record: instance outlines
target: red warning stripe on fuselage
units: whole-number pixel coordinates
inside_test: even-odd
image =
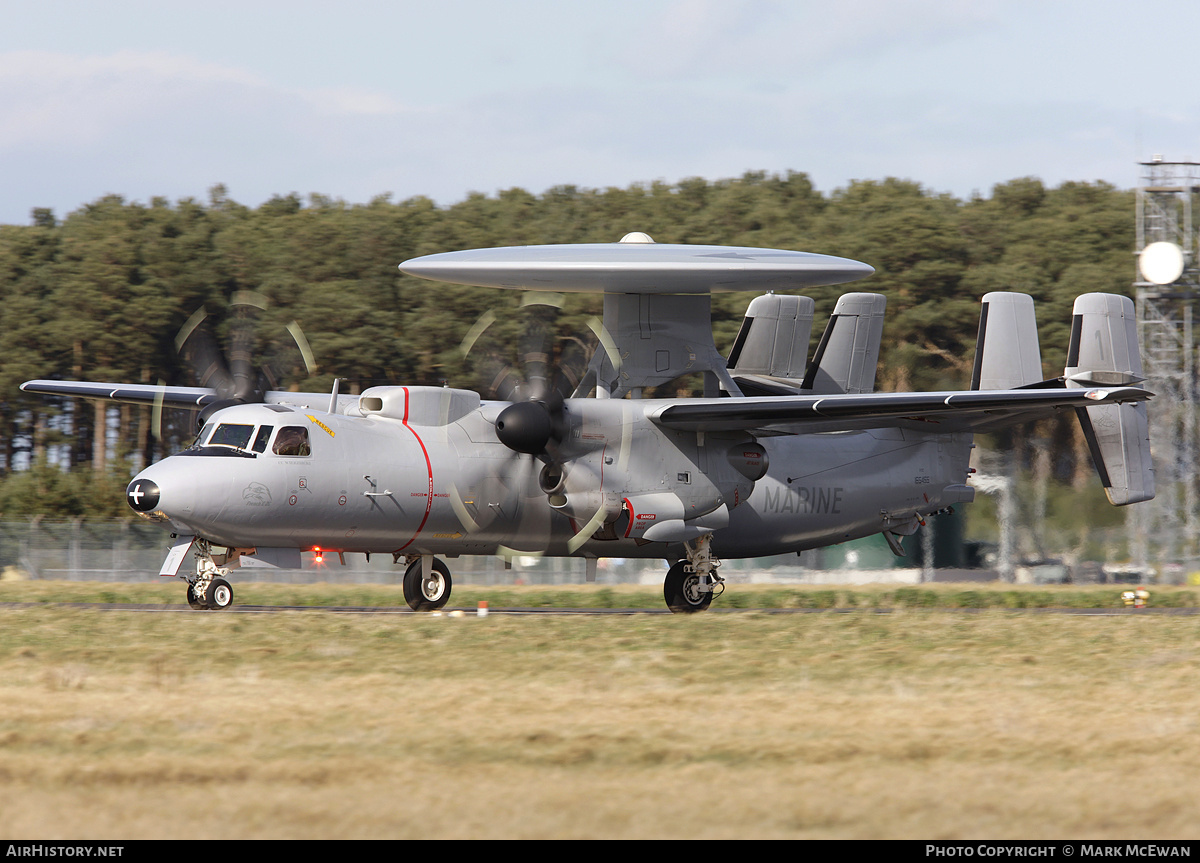
[[[410,391],[407,387],[403,387],[405,402],[404,414],[402,423],[414,436],[421,448],[426,463],[428,480],[428,490],[426,496],[426,509],[421,522],[411,539],[395,551],[399,552],[406,548],[414,542],[421,532],[429,517],[434,497],[434,486],[431,461],[425,445],[419,434],[409,424]]]

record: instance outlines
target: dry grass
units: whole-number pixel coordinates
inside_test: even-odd
[[[994,583],[937,583],[916,585],[874,584],[850,586],[730,584],[713,605],[714,609],[777,608],[1033,608],[1037,607],[1118,608],[1127,585],[1017,585]],[[565,607],[591,607],[664,609],[660,585],[528,585],[487,586],[460,584],[455,585],[451,605],[473,609],[480,600],[488,600],[492,608]],[[150,582],[110,583],[0,580],[0,602],[94,602],[186,606],[182,582],[177,579],[161,579]],[[304,585],[234,581],[235,605],[297,606],[405,607],[401,585],[320,583]],[[1193,587],[1152,585],[1150,605],[1157,607],[1196,608],[1200,603],[1200,591]]]
[[[1200,622],[1191,617],[1027,615],[1008,612],[644,617],[435,618],[426,616],[164,614],[40,608],[0,609],[0,834],[10,838],[383,837],[1193,838],[1200,834],[1199,719]]]

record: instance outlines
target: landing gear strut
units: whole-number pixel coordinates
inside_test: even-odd
[[[442,608],[449,600],[452,589],[452,578],[446,565],[439,559],[429,557],[427,567],[423,556],[413,556],[403,578],[403,590],[406,602],[414,611],[433,611]]]
[[[724,591],[724,581],[715,571],[721,562],[711,555],[711,534],[707,534],[685,545],[688,559],[678,561],[670,567],[664,581],[664,601],[673,613],[693,613],[708,609],[714,597]]]

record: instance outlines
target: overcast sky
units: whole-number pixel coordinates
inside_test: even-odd
[[[475,191],[491,194],[517,185],[535,193],[563,184],[598,188],[689,177],[726,178],[751,170],[808,172],[825,193],[860,178],[904,177],[962,197],[1029,174],[1048,182],[1103,179],[1125,189],[1138,185],[1138,161],[1160,152],[1169,160],[1200,159],[1200,90],[1192,79],[1200,6],[1196,0],[689,0],[358,2],[179,0],[84,2],[0,0],[0,223],[27,224],[32,207],[52,207],[59,217],[110,192],[145,203],[153,196],[206,198],[211,185],[224,182],[232,199],[254,207],[275,194],[316,192],[357,204],[388,192],[397,200],[423,194],[446,206]]]

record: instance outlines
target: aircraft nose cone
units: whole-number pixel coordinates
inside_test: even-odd
[[[159,486],[152,481],[141,478],[135,478],[127,488],[126,496],[128,505],[137,512],[144,513],[153,511],[159,504],[161,495]]]

